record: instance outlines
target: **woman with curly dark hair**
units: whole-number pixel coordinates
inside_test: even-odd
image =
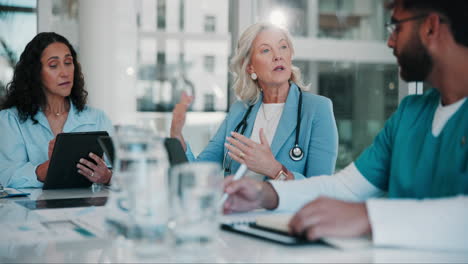
[[[74,49],[67,39],[62,36],[52,32],[44,32],[37,35],[27,44],[14,70],[13,80],[7,85],[7,94],[0,106],[0,181],[2,185],[16,188],[35,187],[41,187],[47,175],[51,153],[55,142],[55,137],[58,133],[67,132],[81,132],[103,130],[112,133],[112,125],[110,120],[102,111],[86,106],[87,92],[84,87],[84,78]],[[91,153],[90,156],[98,165],[84,159],[80,160],[77,166],[78,172],[94,183],[108,183],[113,175],[99,155]]]

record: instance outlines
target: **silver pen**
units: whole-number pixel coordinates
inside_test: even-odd
[[[248,168],[247,167],[245,164],[241,164],[241,165],[236,172],[232,180],[232,181],[236,181],[240,179],[244,176],[247,171]],[[230,194],[224,193],[220,201],[219,207],[220,205],[220,207],[223,206],[223,205],[228,198]]]

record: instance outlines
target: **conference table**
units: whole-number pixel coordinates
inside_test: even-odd
[[[121,237],[107,236],[104,219],[109,212],[106,206],[110,191],[105,188],[97,190],[83,189],[51,190],[29,189],[21,190],[31,194],[25,197],[9,198],[0,199],[0,263],[134,263],[139,262],[164,263],[323,263],[468,263],[468,252],[373,247],[370,238],[350,240],[332,247],[324,244],[312,244],[288,246],[235,233],[219,230],[210,243],[196,244],[184,248],[169,242],[158,245],[151,245],[153,250],[142,252],[133,242]],[[90,236],[88,231],[83,231],[79,234],[70,231],[70,226],[75,227],[76,223],[95,234]],[[224,219],[231,217],[245,217],[241,215],[223,216]]]

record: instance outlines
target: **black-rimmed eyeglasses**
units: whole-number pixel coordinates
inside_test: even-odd
[[[387,29],[389,33],[390,38],[392,38],[394,37],[394,33],[398,31],[397,28],[399,24],[406,22],[424,18],[428,16],[430,14],[420,14],[422,15],[418,15],[404,19],[398,20],[394,18],[391,18],[391,21],[385,24],[385,26]],[[442,23],[449,23],[448,19],[443,17],[439,16],[439,22]]]
[[[391,18],[391,21],[385,24],[386,29],[387,27],[388,32],[391,37],[393,36],[398,25],[399,25],[402,23],[415,20],[424,18],[428,16],[428,14],[421,14],[423,15],[418,15],[411,17],[399,20],[395,19],[396,18]]]

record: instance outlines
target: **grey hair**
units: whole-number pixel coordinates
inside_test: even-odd
[[[292,44],[291,37],[288,31],[273,24],[265,22],[259,22],[248,27],[241,35],[239,39],[236,51],[230,62],[230,67],[231,71],[234,76],[234,82],[233,86],[236,96],[241,100],[248,104],[254,104],[259,101],[261,90],[256,81],[252,80],[247,72],[247,67],[250,63],[252,52],[252,46],[254,41],[258,34],[266,30],[272,29],[281,31],[286,36],[286,40],[291,49],[292,56],[294,53],[294,48]],[[293,82],[303,90],[308,90],[309,87],[304,84],[302,78],[300,69],[292,64],[290,81]]]

